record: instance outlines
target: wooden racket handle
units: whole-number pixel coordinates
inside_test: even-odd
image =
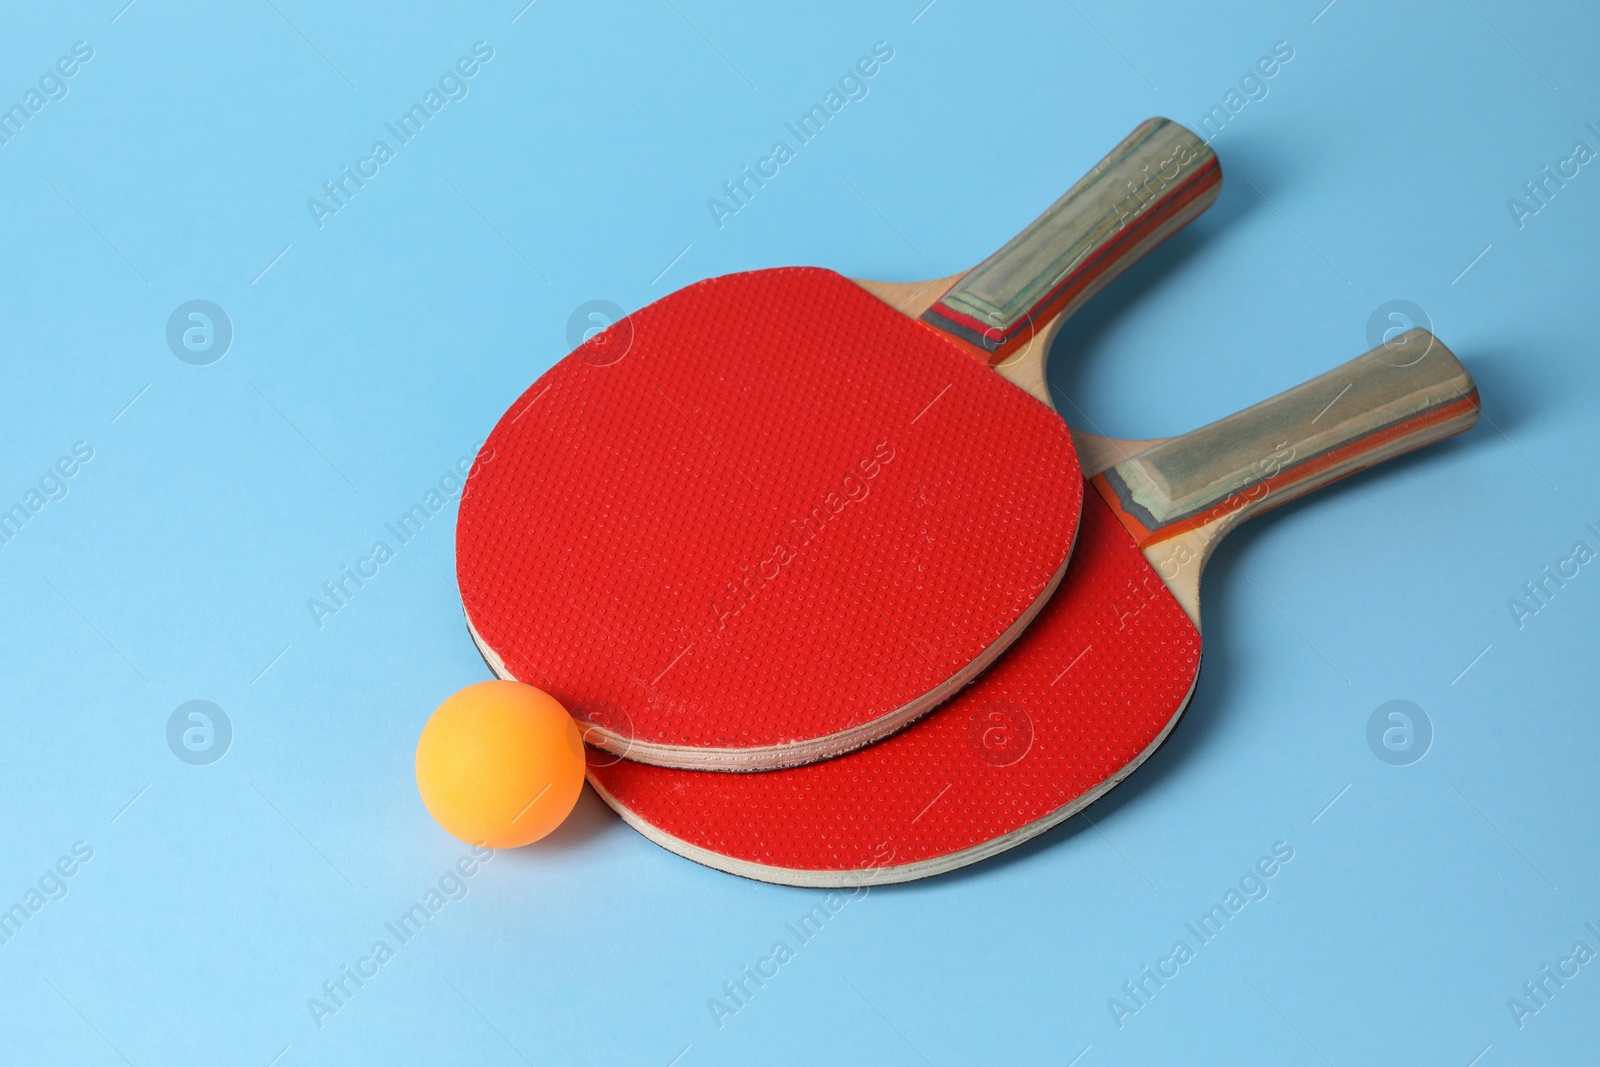
[[[1221,169],[1215,154],[1193,132],[1159,116],[1145,121],[1016,238],[965,275],[921,316],[924,323],[977,348],[991,366],[998,365],[1059,316],[1068,315],[1154,246],[1204,211],[1220,193]]]
[[[1213,537],[1236,523],[1349,474],[1470,428],[1478,418],[1479,398],[1473,378],[1446,346],[1425,330],[1414,329],[1332,371],[1277,396],[1187,434],[1161,442],[1093,477],[1092,482],[1142,548],[1225,519],[1213,532]]]

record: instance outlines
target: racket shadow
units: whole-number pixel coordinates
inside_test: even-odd
[[[1222,230],[1235,227],[1241,218],[1263,207],[1261,199],[1247,187],[1224,180],[1222,195],[1208,211],[1132,265],[1059,329],[1048,355],[1047,376],[1057,408],[1070,425],[1082,430],[1100,431],[1086,422],[1084,413],[1075,408],[1075,398],[1085,391],[1092,354],[1106,343],[1106,336],[1139,306]]]
[[[1230,620],[1228,612],[1217,612],[1204,620],[1205,650],[1193,697],[1165,741],[1136,771],[1091,806],[1030,841],[997,856],[938,877],[874,888],[874,892],[902,891],[911,892],[980,877],[1030,860],[1048,850],[1062,847],[1084,833],[1097,837],[1126,807],[1144,802],[1154,790],[1180,790],[1182,768],[1219,742],[1219,729],[1232,703],[1236,663],[1253,647],[1242,619]],[[1240,527],[1223,540],[1206,566],[1203,588],[1232,588],[1245,582],[1238,570],[1256,540],[1303,506],[1322,507],[1340,495],[1354,491],[1369,477],[1397,476],[1417,464],[1438,465],[1444,457],[1499,446],[1497,435],[1485,426],[1474,431],[1384,463],[1382,472],[1334,482],[1307,498],[1293,501]],[[1123,861],[1111,856],[1108,863],[1119,864]]]
[[[1114,325],[1160,287],[1161,281],[1195,255],[1218,229],[1234,225],[1240,217],[1253,210],[1260,198],[1239,196],[1225,180],[1223,194],[1206,214],[1158,246],[1114,281],[1061,328],[1052,344],[1047,363],[1047,376],[1057,408],[1070,425],[1092,429],[1071,398],[1077,394],[1092,352]],[[1077,815],[1028,842],[989,859],[936,877],[874,888],[878,892],[907,892],[981,876],[1017,863],[1025,863],[1041,851],[1057,847],[1083,833],[1096,833],[1094,825],[1143,793],[1151,780],[1162,776],[1161,766],[1188,724],[1182,720],[1145,765],[1089,808],[1089,818]],[[1205,684],[1204,669],[1197,685],[1196,700]],[[1196,709],[1192,701],[1186,720]]]
[[[1509,434],[1521,428],[1539,415],[1559,406],[1559,401],[1552,403],[1551,398],[1563,398],[1563,391],[1535,385],[1526,371],[1530,357],[1541,345],[1536,341],[1518,350],[1492,345],[1475,352],[1470,369],[1484,399],[1481,411],[1484,420],[1489,423],[1487,437],[1499,440],[1501,434]]]

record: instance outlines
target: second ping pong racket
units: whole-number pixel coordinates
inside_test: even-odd
[[[1474,381],[1449,350],[1425,331],[1413,330],[1304,385],[1188,434],[1154,444],[1093,474],[1074,562],[1060,588],[1026,633],[990,670],[953,700],[891,738],[837,759],[758,775],[718,775],[645,767],[590,750],[589,780],[603,798],[648,839],[697,862],[746,877],[798,886],[848,886],[906,881],[962,867],[1027,841],[1097,800],[1139,766],[1167,737],[1192,695],[1201,657],[1199,575],[1217,542],[1241,521],[1344,476],[1472,427],[1480,405]]]
[[[509,408],[491,434],[462,494],[457,537],[458,582],[470,632],[496,675],[540,686],[571,708],[590,742],[633,760],[686,768],[754,771],[834,756],[891,734],[959,689],[1023,631],[1060,580],[1076,537],[1084,489],[1071,437],[1042,398],[1042,366],[1030,391],[984,369],[1044,350],[1052,330],[1096,290],[1215,200],[1221,178],[1214,154],[1187,129],[1157,118],[1143,124],[1021,234],[964,276],[919,287],[874,289],[819,268],[756,271],[697,282],[625,318],[562,359]]]

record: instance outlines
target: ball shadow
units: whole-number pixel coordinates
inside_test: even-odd
[[[516,862],[543,863],[580,852],[602,835],[629,829],[586,783],[571,813],[558,827],[542,839],[520,848],[505,850]]]

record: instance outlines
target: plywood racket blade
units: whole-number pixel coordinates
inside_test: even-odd
[[[515,402],[490,435],[463,492],[457,538],[458,581],[470,631],[496,674],[540,686],[571,707],[594,744],[637,761],[695,769],[761,770],[837,755],[890,734],[958,690],[1020,634],[1058,584],[1077,535],[1084,486],[1071,437],[1029,382],[1021,390],[983,364],[1021,366],[1075,307],[1215,198],[1221,174],[1210,151],[1187,130],[1161,119],[1147,121],[1024,232],[963,277],[938,283],[939,302],[925,309],[822,269],[796,268],[748,272],[695,283],[627,317],[559,362]]]

